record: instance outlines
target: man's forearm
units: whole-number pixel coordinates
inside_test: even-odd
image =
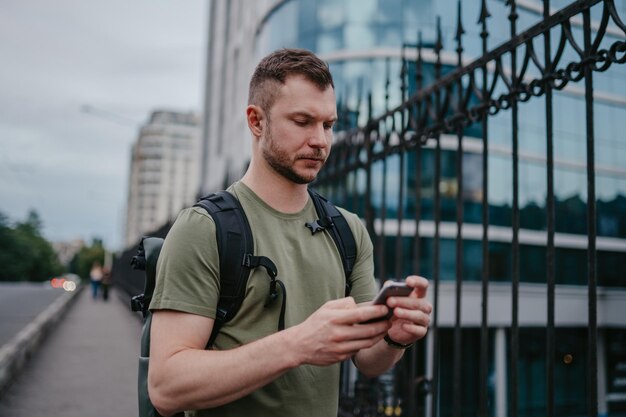
[[[290,352],[289,343],[284,336],[283,331],[240,347],[226,351],[191,349],[182,349],[167,359],[158,371],[151,370],[149,378],[151,399],[156,408],[165,415],[172,414],[183,409],[205,409],[219,406],[241,398],[272,381],[290,369],[298,365],[294,355]]]
[[[402,357],[404,353],[404,349],[398,349],[390,347],[384,340],[380,340],[379,342],[370,348],[361,350],[355,355],[354,362],[360,372],[367,376],[372,377],[377,376],[385,372],[395,365]]]

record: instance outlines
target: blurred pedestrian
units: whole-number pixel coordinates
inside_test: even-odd
[[[109,291],[109,290],[111,283],[111,272],[109,268],[105,266],[102,271],[103,271],[102,282],[101,280],[102,293],[102,297],[104,301],[108,301]]]
[[[102,283],[103,275],[103,271],[102,267],[98,261],[94,262],[90,271],[90,278],[92,290],[92,297],[95,301],[97,299],[100,287]]]

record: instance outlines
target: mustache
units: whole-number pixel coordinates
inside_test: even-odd
[[[296,159],[310,159],[324,161],[326,160],[327,156],[321,149],[315,149],[314,153],[302,154],[296,156]]]

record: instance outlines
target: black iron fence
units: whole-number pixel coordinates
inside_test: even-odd
[[[363,97],[368,114],[341,104],[340,129],[334,149],[316,185],[333,201],[361,214],[375,243],[378,276],[382,279],[402,278],[408,272],[429,271],[434,311],[428,343],[412,349],[389,389],[402,391],[402,403],[383,407],[370,404],[372,395],[361,395],[372,387],[362,380],[344,392],[342,411],[358,415],[453,415],[513,415],[598,415],[599,372],[598,367],[598,270],[596,186],[596,143],[594,75],[626,61],[626,27],[613,0],[573,1],[563,9],[552,13],[549,0],[543,0],[543,20],[518,34],[518,6],[514,0],[507,0],[510,39],[488,51],[490,13],[484,0],[478,13],[483,56],[470,63],[464,64],[464,32],[460,0],[456,36],[457,66],[444,73],[442,36],[438,21],[437,41],[429,48],[436,58],[425,63],[421,33],[417,45],[404,45],[400,81],[402,104],[374,118],[372,96]],[[586,370],[576,377],[586,379],[584,411],[555,402],[556,390],[562,390],[555,380],[558,328],[555,318],[557,259],[555,207],[559,204],[555,191],[555,94],[575,83],[583,84],[577,89],[584,110],[586,185],[585,223],[580,234],[586,241],[584,271],[588,311],[586,329],[580,340],[586,340]],[[541,282],[546,293],[545,336],[542,402],[520,408],[520,346],[531,337],[520,325],[520,269],[529,262],[520,241],[520,123],[520,106],[525,103],[540,103],[543,110],[543,132],[535,132],[542,142],[546,190],[541,223],[543,267]],[[492,376],[493,336],[490,323],[490,291],[498,268],[510,269],[510,322],[507,327],[508,367],[505,384],[506,406],[497,410]],[[454,318],[451,334],[452,356],[442,357],[440,314],[442,223],[446,212],[453,213],[454,253]],[[462,313],[468,274],[465,247],[469,231],[480,232],[481,251],[479,333],[465,337]],[[489,194],[491,180],[502,175],[510,177],[511,201],[507,211],[507,238],[511,251],[506,266],[490,264],[495,241],[490,229],[502,232],[489,217],[496,211]],[[490,172],[490,121],[500,113],[510,112],[510,147],[508,151],[510,172]],[[472,342],[477,346],[476,399],[470,399],[461,372],[470,365],[464,353]],[[468,145],[480,156],[480,183],[468,197],[470,187],[463,182]],[[446,378],[452,403],[442,404],[442,364],[453,362]],[[446,159],[451,174],[442,174],[442,158]],[[387,73],[387,92],[384,102],[388,103],[390,77]],[[367,119],[361,127],[354,126],[359,119]],[[572,357],[567,353],[562,361],[571,363]],[[425,86],[426,75],[436,80]],[[412,49],[417,59],[405,57]],[[626,97],[626,87],[616,91]],[[478,228],[470,219],[479,217]],[[617,286],[626,287],[623,276]],[[622,248],[617,257],[626,258]],[[409,97],[411,83],[416,90]],[[622,211],[618,221],[626,222]]]

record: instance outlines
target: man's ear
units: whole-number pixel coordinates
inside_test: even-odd
[[[265,114],[263,110],[259,106],[253,105],[249,105],[246,109],[246,113],[248,126],[251,132],[254,136],[258,138],[262,136],[265,126]]]

